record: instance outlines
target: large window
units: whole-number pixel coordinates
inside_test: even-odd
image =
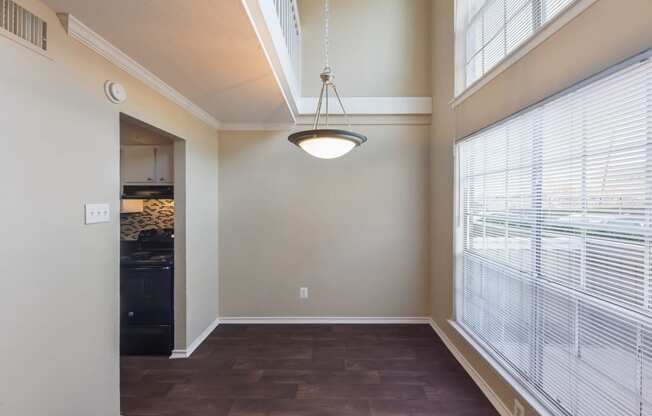
[[[462,331],[537,400],[557,415],[652,416],[652,63],[650,50],[565,92],[456,143],[457,153],[456,288],[456,321]]]
[[[488,72],[509,54],[537,32],[549,21],[573,2],[573,0],[456,0],[455,4],[456,60],[456,95],[460,94],[468,87]]]

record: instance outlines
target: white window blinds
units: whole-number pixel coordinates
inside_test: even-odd
[[[574,1],[572,0],[455,0],[456,62],[455,91],[458,95],[489,71],[511,52],[516,49],[526,40],[535,34],[544,25]]]
[[[555,415],[652,416],[652,62],[650,50],[611,70],[457,143],[456,319],[460,327]]]

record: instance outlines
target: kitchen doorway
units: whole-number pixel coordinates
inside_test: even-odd
[[[130,356],[174,356],[174,350],[185,350],[186,294],[186,185],[186,141],[180,138],[121,112],[120,117],[120,342],[121,361]]]

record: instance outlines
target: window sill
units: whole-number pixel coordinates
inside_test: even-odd
[[[598,0],[579,0],[570,6],[564,11],[548,22],[533,36],[516,49],[509,54],[497,65],[468,87],[450,102],[452,108],[457,107],[468,98],[481,89],[492,80],[519,60],[532,50],[551,36],[597,1]]]
[[[543,403],[526,388],[520,380],[513,376],[510,372],[506,370],[504,365],[492,355],[465,329],[464,325],[454,320],[449,320],[448,323],[492,368],[496,371],[522,399],[541,416],[556,416]]]

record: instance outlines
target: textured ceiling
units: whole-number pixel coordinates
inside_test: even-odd
[[[291,120],[279,88],[240,0],[68,0],[44,0],[57,13],[69,13],[96,32],[217,119],[224,123],[272,123],[287,122]]]

